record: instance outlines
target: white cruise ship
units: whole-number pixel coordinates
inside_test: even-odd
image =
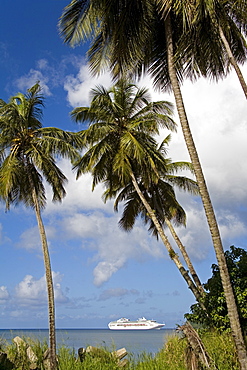
[[[147,320],[146,318],[142,317],[135,321],[132,321],[126,318],[121,318],[116,321],[113,321],[108,324],[109,329],[114,330],[144,330],[155,329],[159,329],[165,325],[166,324],[162,324],[158,323],[154,320]]]

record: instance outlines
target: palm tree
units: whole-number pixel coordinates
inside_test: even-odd
[[[223,248],[222,242],[218,225],[213,207],[199,158],[190,128],[185,109],[182,96],[173,61],[174,57],[173,49],[172,32],[171,18],[168,14],[165,24],[167,40],[167,47],[168,67],[170,78],[172,84],[178,112],[183,133],[190,157],[194,167],[196,177],[205,211],[206,216],[211,234],[214,247],[219,267],[223,287],[226,298],[229,318],[230,320],[232,333],[237,351],[240,364],[242,370],[247,370],[247,354],[240,323],[238,311],[233,290],[231,283]]]
[[[206,0],[198,0],[195,23],[195,28],[201,30],[201,34],[204,33],[204,38],[209,40],[209,34],[213,32],[215,34],[218,32],[220,40],[225,50],[227,57],[227,59],[234,69],[236,73],[246,98],[247,100],[247,86],[239,65],[239,63],[243,64],[246,60],[246,50],[247,48],[245,38],[243,32],[246,36],[246,10],[247,12],[246,2],[241,1],[220,1],[214,2]],[[199,23],[199,28],[196,24]],[[216,42],[217,38],[215,38]]]
[[[181,91],[177,77],[175,67],[173,62],[174,58],[172,34],[172,30],[171,17],[168,15],[165,23],[167,46],[168,69],[170,78],[172,84],[178,112],[183,133],[187,147],[195,172],[197,182],[199,187],[202,200],[212,239],[218,263],[223,287],[226,298],[229,318],[230,320],[232,333],[237,351],[240,364],[242,370],[247,370],[247,354],[240,323],[238,311],[233,290],[230,279],[219,229],[214,210],[201,165],[194,141],[191,132],[184,105]]]
[[[219,56],[222,56],[222,61],[226,66],[225,75],[229,70],[229,63],[234,68],[246,98],[247,98],[247,86],[238,64],[243,64],[246,60],[246,54],[247,48],[244,33],[246,36],[246,2],[240,1],[224,1],[198,0],[185,3],[179,0],[156,0],[162,13],[162,17],[166,18],[166,12],[172,9],[177,15],[182,14],[187,14],[184,18],[184,33],[180,39],[182,50],[179,46],[180,52],[184,52],[186,68],[195,58],[197,54],[196,60],[201,61],[199,67],[202,74],[207,77],[209,73],[212,78],[218,78],[219,76],[211,62],[210,66],[207,61],[214,60],[215,67],[219,61]],[[183,45],[189,35],[191,41],[189,48],[183,49]],[[180,53],[179,58],[184,57]],[[191,49],[187,55],[188,49]]]
[[[140,183],[139,186],[140,190],[151,207],[155,211],[155,215],[162,227],[168,227],[172,236],[176,243],[180,251],[187,266],[191,276],[199,292],[203,295],[205,291],[191,261],[191,260],[181,240],[177,234],[173,226],[172,221],[179,225],[185,224],[185,213],[175,198],[175,195],[173,190],[170,185],[160,179],[157,184],[151,184],[150,189],[144,189]],[[117,212],[120,201],[125,201],[124,211],[119,222],[120,227],[129,232],[133,227],[136,219],[140,215],[145,224],[149,224],[149,230],[158,240],[159,233],[153,221],[147,212],[146,208],[138,195],[136,190],[133,187],[133,183],[125,187],[119,194],[109,195],[107,190],[105,193],[104,199],[106,200],[111,198],[116,197],[114,208]],[[197,294],[196,299],[200,298]],[[185,179],[186,182],[190,179]],[[174,254],[175,252],[170,251]]]
[[[6,205],[6,209],[9,209],[11,204],[17,204],[22,202],[27,206],[33,208],[35,212],[39,229],[43,253],[47,286],[48,301],[49,323],[50,367],[52,370],[56,369],[56,346],[55,323],[55,311],[53,281],[47,239],[44,226],[41,215],[41,210],[46,206],[46,199],[45,188],[43,182],[43,177],[52,188],[53,192],[53,201],[57,201],[61,202],[66,193],[64,186],[67,180],[64,175],[56,164],[55,158],[59,155],[63,157],[68,157],[74,161],[77,157],[77,153],[73,146],[73,135],[56,128],[48,127],[42,127],[41,121],[43,104],[43,98],[39,84],[37,83],[27,91],[27,94],[19,93],[11,98],[7,103],[0,99],[0,196]]]
[[[103,182],[107,188],[105,197],[111,197],[120,189],[131,183],[138,195],[144,207],[168,251],[171,258],[176,265],[198,302],[201,302],[201,294],[176,254],[163,230],[162,224],[164,216],[156,214],[156,208],[148,202],[136,176],[136,167],[141,175],[141,182],[145,188],[154,187],[158,188],[160,184],[160,171],[164,172],[168,164],[164,159],[162,151],[157,149],[157,144],[152,135],[158,134],[159,123],[173,129],[175,124],[166,113],[171,113],[171,106],[166,102],[150,102],[147,95],[147,90],[142,89],[121,79],[117,84],[107,91],[101,85],[92,91],[92,101],[90,107],[78,107],[71,113],[74,120],[82,122],[88,121],[91,123],[88,129],[82,132],[83,143],[88,149],[75,166],[78,176],[86,172],[91,172],[93,176],[93,189],[99,182]],[[180,223],[184,221],[186,215],[176,200],[170,186],[166,196],[170,203],[170,208],[166,207],[167,218],[175,217]],[[192,190],[196,189],[196,185],[192,180],[184,181],[180,177],[180,186]],[[182,166],[187,168],[191,167],[185,164],[177,164],[177,168]],[[170,176],[170,182],[174,181]]]
[[[155,211],[155,215],[162,228],[168,227],[181,253],[188,268],[192,278],[199,292],[203,295],[205,291],[191,261],[186,249],[181,241],[174,228],[172,222],[178,226],[186,224],[186,215],[184,210],[178,202],[173,187],[175,186],[182,191],[187,191],[194,195],[198,193],[198,187],[195,181],[183,176],[174,175],[181,170],[188,170],[193,172],[191,164],[187,162],[173,162],[168,158],[164,158],[165,166],[160,167],[160,177],[157,183],[151,183],[147,190],[141,183],[141,173],[138,175],[135,168],[134,172],[135,176],[138,180],[140,190],[151,207]],[[159,235],[158,231],[134,188],[132,183],[128,184],[120,191],[119,186],[116,178],[116,183],[113,191],[111,182],[107,187],[107,181],[105,181],[106,190],[103,197],[105,201],[112,198],[116,198],[114,206],[115,211],[118,211],[118,206],[121,201],[125,202],[123,213],[119,223],[120,227],[129,232],[133,228],[136,218],[140,215],[145,224],[149,224],[149,231],[158,239]],[[168,145],[170,141],[170,135],[168,135],[161,144],[158,150],[166,154],[166,150],[164,149],[164,145]]]
[[[110,67],[114,77],[128,72],[138,74],[148,70],[154,78],[154,84],[163,89],[171,87],[174,94],[180,122],[188,151],[193,165],[213,243],[220,272],[228,310],[232,333],[237,351],[240,364],[242,370],[247,369],[247,354],[240,323],[238,312],[226,262],[221,238],[215,214],[189,124],[180,87],[180,84],[184,77],[195,78],[202,74],[220,77],[226,75],[227,69],[225,54],[216,52],[207,54],[207,60],[204,55],[204,49],[194,54],[189,32],[186,33],[187,37],[183,44],[183,58],[179,58],[181,51],[180,39],[184,34],[184,19],[187,19],[186,4],[195,2],[180,1],[186,8],[183,14],[174,12],[172,7],[166,8],[165,19],[157,5],[157,0],[139,0],[131,1],[113,0],[109,1],[99,0],[73,0],[64,10],[59,24],[62,36],[67,44],[75,45],[92,37],[92,42],[88,54],[91,70],[96,73],[106,67]],[[191,62],[187,63],[190,57]]]

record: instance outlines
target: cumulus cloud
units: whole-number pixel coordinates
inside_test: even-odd
[[[112,209],[111,202],[105,204],[102,199],[102,195],[104,190],[102,184],[98,184],[92,193],[92,176],[89,174],[84,174],[77,180],[74,172],[72,172],[71,165],[69,161],[63,159],[58,162],[58,166],[60,167],[67,178],[68,182],[65,187],[66,189],[66,196],[61,204],[51,202],[52,196],[51,189],[48,185],[47,190],[47,197],[48,201],[47,206],[45,210],[45,214],[59,213],[62,214],[73,214],[77,210],[88,210],[101,209],[108,210]]]
[[[22,90],[26,90],[28,89],[32,86],[39,81],[40,85],[42,88],[42,93],[47,96],[51,96],[52,94],[48,86],[49,80],[49,78],[43,74],[40,70],[31,69],[27,74],[23,76],[16,80],[16,84],[18,88]]]
[[[148,235],[147,230],[137,222],[136,226],[131,233],[126,233],[120,230],[114,218],[111,219],[107,218],[102,225],[102,227],[97,246],[98,254],[94,257],[99,261],[93,272],[94,278],[94,284],[98,286],[102,285],[105,282],[110,279],[110,277],[126,264],[129,259],[134,259],[140,262],[144,261],[151,257],[158,258],[164,257],[164,249],[162,243],[158,243],[155,239]]]
[[[36,306],[37,305],[47,304],[47,293],[46,280],[45,275],[39,279],[37,279],[31,275],[26,275],[22,281],[15,287],[15,297],[18,301],[20,305]],[[58,272],[52,272],[54,288],[55,301],[58,303],[63,303],[69,301],[62,291],[61,287],[62,275]]]
[[[64,86],[65,91],[67,91],[67,97],[69,104],[73,107],[81,106],[85,106],[89,104],[89,91],[97,85],[102,85],[107,88],[112,85],[110,74],[108,73],[103,74],[97,77],[92,77],[87,64],[82,64],[77,75],[76,76],[72,75],[67,76]]]
[[[46,285],[45,276],[38,280],[36,279],[31,275],[26,275],[22,281],[16,286],[15,290],[17,299],[21,301],[23,303],[36,302],[36,304],[41,304],[46,302]]]
[[[6,286],[0,286],[0,304],[2,304],[6,302],[10,297],[9,293]]]
[[[105,282],[109,280],[111,276],[115,273],[121,268],[123,267],[126,261],[126,257],[121,258],[120,256],[117,260],[113,261],[103,261],[98,263],[94,270],[94,283],[97,287],[101,285]]]
[[[82,240],[81,244],[83,248],[89,248],[96,251],[91,263],[96,262],[97,264],[93,271],[94,279],[94,284],[98,286],[109,280],[112,275],[125,265],[129,258],[133,258],[137,260],[142,261],[150,255],[156,258],[164,257],[163,245],[148,235],[147,230],[138,223],[131,233],[126,233],[120,230],[118,226],[118,222],[119,216],[115,214],[107,215],[101,211],[93,211],[86,213],[78,213],[70,216],[63,220],[62,225],[63,235],[68,238],[79,238]]]
[[[17,248],[22,248],[31,251],[39,251],[42,249],[41,244],[40,235],[39,231],[38,226],[36,226],[26,230],[20,235],[20,239],[18,243],[16,243]],[[55,228],[48,225],[48,226],[45,227],[47,239],[51,239],[55,236],[56,232]]]
[[[219,216],[219,220],[221,227],[221,233],[223,238],[225,239],[234,238],[238,238],[245,237],[246,235],[246,226],[242,220],[240,220],[238,216],[234,214],[229,214],[227,211],[226,214],[222,214],[220,218]]]
[[[42,93],[46,96],[51,96],[53,95],[52,91],[55,87],[63,85],[67,68],[70,67],[70,69],[78,66],[78,59],[83,59],[72,55],[60,59],[62,60],[55,62],[44,58],[37,60],[35,67],[30,69],[26,74],[18,78],[15,83],[20,90],[25,90],[29,88],[39,81],[42,88]]]

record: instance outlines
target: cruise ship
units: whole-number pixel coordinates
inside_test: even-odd
[[[111,321],[108,325],[109,329],[114,330],[142,330],[159,329],[165,325],[166,324],[162,324],[158,323],[154,320],[148,320],[144,317],[142,317],[135,321],[132,321],[126,318],[121,318],[115,321]]]

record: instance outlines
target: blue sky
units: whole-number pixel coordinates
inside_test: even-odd
[[[110,320],[124,316],[132,319],[144,316],[163,322],[170,328],[182,323],[183,316],[194,302],[194,298],[171,261],[163,245],[150,236],[141,222],[137,222],[132,232],[127,234],[118,228],[120,214],[113,213],[113,203],[104,204],[101,199],[102,189],[99,185],[92,194],[90,175],[84,175],[77,182],[68,162],[62,161],[58,163],[68,178],[67,195],[62,204],[51,204],[51,189],[47,189],[48,202],[43,217],[48,236],[55,288],[56,304],[56,322],[58,328],[104,328]],[[76,131],[81,127],[70,121],[69,113],[74,107],[89,104],[88,92],[97,84],[111,85],[109,74],[104,74],[97,79],[90,76],[86,63],[86,45],[72,49],[64,45],[58,33],[57,24],[64,7],[68,4],[68,0],[18,1],[1,0],[0,39],[0,98],[6,101],[17,92],[24,92],[40,79],[45,99],[43,125]],[[226,249],[232,244],[246,249],[247,225],[247,194],[246,190],[247,176],[246,160],[247,152],[247,104],[235,75],[231,73],[227,78],[217,84],[202,79],[193,85],[187,80],[182,89],[189,120],[218,219],[223,242]],[[0,240],[1,248],[0,271],[0,328],[47,328],[47,307],[43,260],[36,220],[32,210],[19,206],[6,213],[3,205],[0,205]],[[203,283],[211,276],[211,266],[216,260],[200,199],[183,194],[177,195],[187,214],[187,227],[177,230],[191,257]],[[180,129],[173,134],[168,155],[174,160],[189,160]],[[147,75],[139,84],[149,87],[154,100],[165,100],[174,101],[173,96],[153,91],[151,81]],[[247,78],[246,64],[241,69]],[[161,132],[160,140],[166,136],[168,132]]]

